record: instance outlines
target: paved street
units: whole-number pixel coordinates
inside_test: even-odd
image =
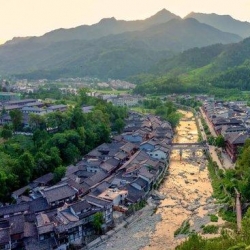
[[[215,149],[217,148],[214,146],[209,145],[209,150],[211,157],[213,160],[214,161],[216,162],[219,168],[220,169],[224,169],[224,166],[222,165],[217,153]]]
[[[235,164],[234,164],[226,153],[222,152],[221,153],[222,162],[221,162],[215,149],[216,149],[216,147],[211,145],[209,145],[209,151],[211,156],[214,161],[216,161],[220,169],[231,169],[235,167]],[[208,120],[205,114],[201,108],[200,107],[200,112],[202,116],[206,122],[212,135],[216,137],[217,136],[212,125],[211,124]],[[207,140],[207,137],[204,131],[201,121],[201,120],[198,116],[198,123],[200,127],[203,140]]]
[[[202,115],[202,116],[206,122],[206,123],[208,126],[212,136],[216,137],[217,135],[213,127],[210,122],[207,118],[205,114],[201,108],[200,107],[200,111]]]

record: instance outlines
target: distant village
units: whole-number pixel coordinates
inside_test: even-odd
[[[28,93],[35,93],[38,89],[46,86],[46,84],[51,84],[59,86],[59,89],[64,93],[71,93],[76,94],[78,89],[82,87],[86,87],[91,89],[116,90],[130,90],[134,89],[136,85],[126,81],[117,79],[117,80],[112,79],[108,79],[106,82],[102,81],[97,78],[83,77],[85,78],[65,78],[67,79],[62,78],[52,81],[46,79],[42,79],[33,81],[29,81],[26,79],[12,81],[11,85],[7,80],[3,80],[0,84],[5,92]]]

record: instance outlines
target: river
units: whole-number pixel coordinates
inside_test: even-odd
[[[155,230],[151,235],[149,245],[144,248],[144,250],[174,249],[184,239],[183,235],[180,237],[174,237],[174,233],[181,225],[185,220],[189,220],[191,226],[190,230],[200,231],[201,226],[210,222],[210,219],[207,213],[214,213],[213,208],[212,187],[209,178],[205,157],[202,152],[197,152],[195,157],[189,152],[187,151],[182,154],[182,159],[180,159],[180,152],[172,152],[169,169],[169,175],[161,186],[159,191],[166,197],[158,208],[157,213],[161,215],[162,220],[158,223],[157,222]],[[197,142],[198,138],[198,130],[194,119],[187,121],[185,120],[192,118],[193,114],[191,112],[179,111],[183,113],[183,117],[176,131],[174,142],[184,143],[187,142]]]

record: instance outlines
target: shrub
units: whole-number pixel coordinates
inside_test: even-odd
[[[190,225],[189,220],[185,220],[180,227],[181,228],[179,228],[174,232],[174,236],[176,236],[180,234],[187,234],[189,233]]]
[[[218,226],[212,225],[208,225],[203,228],[203,233],[206,234],[214,234],[218,233],[218,228],[219,230]]]
[[[215,214],[210,214],[210,218],[211,222],[218,222],[218,216],[214,215]]]

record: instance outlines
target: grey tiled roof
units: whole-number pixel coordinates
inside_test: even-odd
[[[34,182],[42,184],[46,184],[52,181],[54,177],[54,174],[53,173],[49,173],[47,174],[46,174],[38,178],[33,181]]]
[[[10,225],[9,221],[5,220],[0,220],[0,244],[5,244],[9,242],[10,240]]]
[[[138,146],[129,142],[126,143],[126,144],[121,147],[120,146],[120,150],[125,151],[123,152],[130,153],[132,150],[137,149],[138,149]]]
[[[107,176],[108,178],[108,174],[103,171],[98,171],[96,174],[91,177],[85,180],[85,182],[91,186],[94,186],[95,185],[106,178]]]
[[[21,188],[17,190],[12,193],[13,195],[18,196],[22,195],[25,191],[30,189],[30,186],[28,185],[26,186]]]
[[[48,210],[50,207],[46,199],[42,197],[39,198],[34,200],[33,200],[29,203],[30,207],[30,211],[35,213],[43,211]]]
[[[105,181],[101,183],[92,190],[91,194],[94,194],[92,195],[97,196],[106,190],[110,185],[110,183],[109,183]]]
[[[35,223],[27,222],[25,222],[24,225],[24,237],[33,237],[37,235],[37,229]]]
[[[66,199],[73,196],[77,193],[77,190],[67,184],[61,184],[63,185],[59,185],[53,186],[49,188],[43,190],[44,195],[48,202],[49,203],[50,203],[61,200]]]
[[[103,162],[100,166],[100,168],[106,172],[109,172],[115,169],[118,164],[116,165],[111,164],[107,162]]]
[[[81,212],[85,210],[87,210],[91,208],[91,205],[85,200],[78,202],[71,205],[70,207],[77,213]]]
[[[11,232],[10,230],[11,235],[23,233],[24,231],[24,221],[25,223],[24,215],[22,214],[20,215],[15,215],[8,218],[9,221],[11,226]]]
[[[57,246],[57,244],[55,240],[55,238],[46,239],[42,241],[38,241],[36,237],[32,237],[34,238],[29,238],[24,240],[25,248],[27,250],[50,250],[54,249],[55,246]]]
[[[139,177],[139,178],[136,179],[133,183],[137,184],[138,185],[143,188],[143,187],[147,186],[148,182],[147,184],[147,181]]]
[[[105,200],[100,198],[95,197],[91,195],[88,195],[84,197],[89,203],[95,205],[99,207],[103,207],[107,206],[111,204],[111,202]]]
[[[24,212],[29,210],[29,203],[21,203],[19,204],[15,204],[7,206],[0,207],[0,217],[3,217],[1,216],[17,213]]]
[[[247,138],[248,140],[249,136],[249,135],[245,133],[244,134],[242,133],[232,133],[228,135],[226,140],[230,142],[230,144],[244,144]]]
[[[140,190],[139,190],[135,188],[129,184],[127,185],[126,186],[126,190],[128,190],[128,193],[127,200],[133,203],[136,202],[144,197],[145,193],[144,191]]]
[[[49,224],[38,227],[37,228],[39,236],[41,234],[50,233],[48,232],[53,232],[54,230],[54,225],[53,223],[49,223]]]

